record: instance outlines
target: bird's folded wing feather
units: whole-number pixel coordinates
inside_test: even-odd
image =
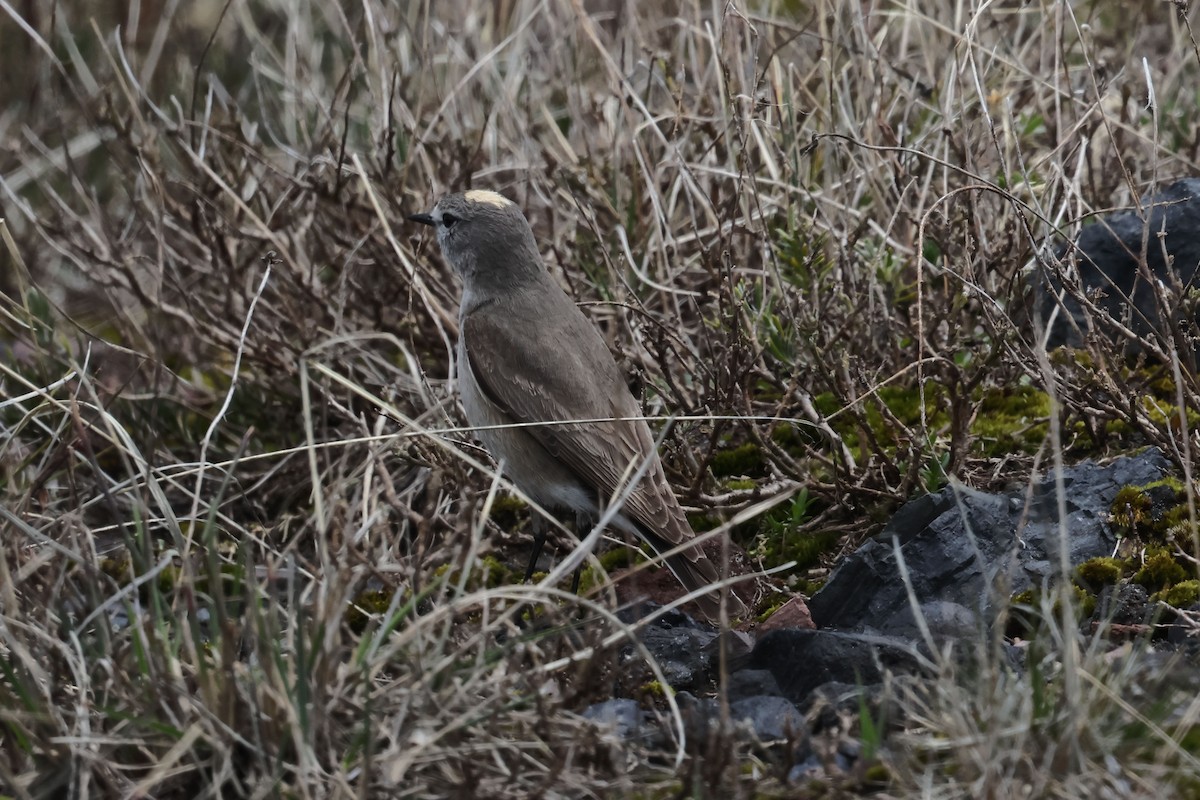
[[[564,295],[565,303],[534,318],[510,307],[503,315],[494,304],[478,309],[464,319],[460,333],[472,373],[485,397],[516,423],[565,423],[530,426],[524,430],[571,470],[584,484],[595,488],[603,502],[613,497],[646,457],[655,457],[654,442],[646,423],[635,419],[641,412],[598,332]],[[674,547],[692,534],[657,462],[625,501],[625,512]],[[575,422],[571,420],[602,420],[597,422]]]

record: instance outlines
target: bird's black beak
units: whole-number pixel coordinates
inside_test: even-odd
[[[430,214],[424,213],[420,213],[416,214],[411,214],[407,216],[408,220],[426,225],[433,226],[437,224],[434,219]]]

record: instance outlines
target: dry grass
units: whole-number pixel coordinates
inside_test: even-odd
[[[465,435],[447,378],[455,335],[456,281],[425,239],[399,222],[442,192],[472,186],[500,189],[526,208],[550,265],[604,330],[652,415],[678,416],[663,447],[684,503],[715,522],[778,501],[786,516],[737,526],[743,545],[778,556],[780,525],[800,544],[833,533],[844,553],[905,499],[954,475],[980,487],[1024,479],[1032,463],[1155,442],[1191,473],[1188,415],[1200,406],[1187,338],[1150,342],[1174,368],[1166,413],[1142,402],[1158,374],[1131,370],[1099,339],[1077,363],[1045,362],[1024,316],[1030,264],[1051,268],[1054,236],[1172,176],[1200,173],[1198,12],[1184,3],[759,2],[654,4],[599,0],[332,4],[290,0],[132,4],[117,17],[84,2],[0,2],[0,207],[5,220],[0,255],[0,470],[0,783],[14,796],[788,797],[784,766],[718,732],[634,745],[594,731],[575,712],[610,693],[624,635],[605,590],[569,601],[551,584],[501,588],[521,556],[524,522]],[[1033,675],[1009,673],[987,647],[976,671],[947,667],[943,681],[907,698],[911,723],[882,750],[893,796],[1006,797],[1026,783],[1036,796],[1175,796],[1196,789],[1192,713],[1175,729],[1143,724],[1099,652],[1076,652],[1046,684],[1060,693],[1047,706]],[[1029,449],[979,433],[991,405],[1026,387],[1052,390],[1062,409],[1061,436]],[[555,608],[536,634],[512,625],[529,603]],[[1040,763],[1047,741],[1076,742],[1070,757]],[[828,778],[839,793],[869,785],[853,775]],[[681,730],[673,703],[659,702],[669,730]]]

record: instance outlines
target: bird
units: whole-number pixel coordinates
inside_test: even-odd
[[[457,351],[459,396],[468,422],[511,482],[543,508],[575,513],[577,520],[598,521],[608,500],[620,496],[622,504],[610,520],[609,527],[641,540],[659,555],[695,539],[695,535],[666,477],[650,429],[601,333],[553,278],[543,263],[532,228],[517,203],[494,191],[478,189],[442,196],[428,213],[408,214],[408,220],[433,227],[443,256],[462,280]],[[665,558],[667,567],[688,591],[710,589],[696,604],[711,621],[719,618],[719,590],[713,587],[723,574],[697,543]],[[726,610],[730,617],[743,617],[748,609],[733,592],[726,593]],[[641,479],[630,489],[625,482],[641,468]]]

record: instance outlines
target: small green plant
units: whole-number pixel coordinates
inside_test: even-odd
[[[949,477],[947,472],[950,461],[950,452],[943,452],[931,454],[925,466],[921,471],[920,476],[922,489],[926,492],[931,493],[938,491],[948,483]]]

